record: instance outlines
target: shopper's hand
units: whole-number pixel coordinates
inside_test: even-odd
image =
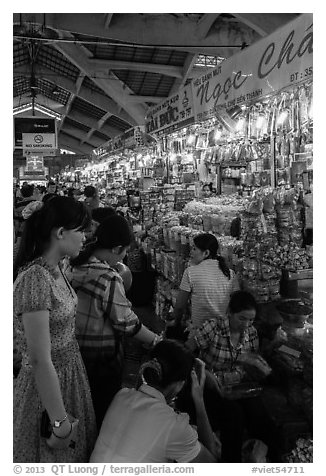
[[[77,429],[79,420],[69,416],[69,418],[59,428],[55,428],[52,432],[51,436],[46,440],[48,446],[53,449],[66,449],[70,447],[73,448],[75,444],[77,435]]]
[[[191,392],[193,400],[195,404],[199,404],[203,402],[203,393],[206,376],[205,369],[205,363],[196,357],[195,362],[193,370],[192,368],[191,377],[192,383]]]

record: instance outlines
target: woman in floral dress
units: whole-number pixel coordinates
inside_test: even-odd
[[[60,262],[64,256],[77,257],[85,239],[84,230],[90,225],[90,216],[84,205],[72,198],[56,196],[44,203],[36,201],[26,207],[23,214],[26,221],[21,243],[14,266],[14,325],[18,348],[22,356],[22,365],[15,384],[13,413],[14,417],[13,433],[14,437],[14,462],[88,462],[97,434],[94,411],[86,373],[75,337],[75,315],[77,298],[60,266]]]

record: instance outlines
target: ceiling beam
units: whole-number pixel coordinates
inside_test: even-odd
[[[106,120],[110,118],[112,114],[108,112],[109,113],[107,113],[103,116],[102,117],[97,123],[97,129],[99,129],[100,130],[106,121]]]
[[[184,63],[183,68],[183,72],[182,79],[176,79],[171,90],[169,95],[174,94],[178,91],[179,88],[183,86],[190,75],[196,61],[197,55],[192,54],[188,54]]]
[[[113,100],[108,97],[90,89],[84,86],[81,86],[78,96],[79,97],[87,102],[107,111],[118,117],[131,125],[131,126],[136,125],[136,121],[126,112],[122,110]],[[44,78],[56,84],[71,93],[76,95],[77,91],[77,83],[63,76],[59,76],[52,70],[43,66],[38,65],[36,73],[37,77]],[[22,65],[24,66],[14,67],[13,74],[16,75],[30,76],[30,72],[28,69],[28,65]]]
[[[113,74],[107,79],[93,78],[93,69],[90,62],[82,48],[78,45],[63,43],[55,43],[55,48],[59,51],[73,64],[85,74],[90,77],[95,84],[102,89],[105,93],[111,97],[114,97],[115,101],[140,125],[144,124],[145,120],[145,108],[138,104],[132,104],[128,102],[128,88],[123,85]]]
[[[58,130],[59,132],[62,127],[66,117],[68,116],[72,106],[72,104],[76,96],[78,96],[83,82],[85,76],[83,75],[82,75],[77,78],[76,83],[76,91],[75,93],[71,93],[67,103],[66,106],[65,110],[59,125]]]
[[[59,146],[59,148],[65,148],[79,154],[84,154],[89,155],[92,153],[93,149],[92,147],[86,144],[81,144],[79,140],[61,132],[58,138]]]
[[[38,94],[36,98],[36,103],[37,103],[45,107],[50,110],[59,114],[63,114],[65,106],[61,103],[55,101],[47,97],[42,94]],[[24,94],[19,96],[14,97],[13,100],[13,108],[25,105],[26,104],[32,103],[32,99],[30,96],[29,91]]]
[[[167,13],[159,14],[148,14],[130,13],[116,14],[115,21],[110,23],[110,29],[105,28],[105,18],[103,13],[46,13],[45,25],[58,31],[75,32],[105,39],[109,41],[118,40],[127,42],[133,45],[150,45],[154,47],[163,47],[173,49],[175,45],[182,48],[196,45],[201,49],[205,47],[213,47],[230,44],[230,36],[226,30],[214,29],[214,33],[203,38],[198,35],[203,33],[201,29],[197,33],[197,19],[184,16],[176,17]],[[14,23],[29,22],[44,24],[44,14],[35,13],[25,14],[14,14]],[[241,45],[245,40],[248,44],[252,43],[246,37],[246,28],[242,31],[233,30],[232,43]],[[203,31],[210,21],[203,19]],[[288,15],[288,21],[292,20],[291,16],[296,14],[273,14],[277,15]],[[261,15],[270,16],[266,13]]]
[[[105,122],[111,115],[110,113],[107,113],[97,122],[96,127],[92,128],[91,128],[86,137],[85,140],[86,141],[91,137],[96,130],[100,130]],[[84,142],[83,140],[82,142]]]
[[[221,13],[206,13],[200,19],[197,24],[197,33],[198,37],[204,39],[207,35],[210,29],[220,14]]]
[[[77,139],[82,143],[86,142],[85,137],[87,136],[87,132],[82,131],[76,127],[70,125],[64,124],[62,130],[62,132],[66,133]],[[88,140],[87,143],[91,145],[94,148],[96,148],[103,144],[103,140],[100,139],[92,136],[92,140]]]
[[[108,29],[112,20],[112,18],[114,14],[115,13],[107,13],[105,19],[105,29]]]
[[[281,13],[232,13],[232,15],[238,19],[243,23],[254,30],[262,37],[269,35],[284,24],[290,21],[295,18],[298,14],[291,13],[287,14]]]
[[[167,97],[151,96],[143,96],[133,95],[129,95],[129,96],[128,100],[133,103],[141,103],[148,102],[159,103],[163,101]]]
[[[73,120],[82,124],[92,129],[98,130],[98,126],[97,128],[98,122],[97,120],[91,118],[85,114],[79,111],[72,109],[70,112],[68,117]],[[107,135],[109,137],[113,137],[117,135],[121,134],[121,130],[118,129],[107,125],[103,125],[101,128],[100,132]]]
[[[161,74],[178,78],[182,78],[182,67],[178,66],[161,64],[156,64],[136,62],[115,60],[91,59],[89,61],[93,68],[98,71],[102,71],[107,69],[112,70],[124,70],[135,71],[148,72],[152,73]]]

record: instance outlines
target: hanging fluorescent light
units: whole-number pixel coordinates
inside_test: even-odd
[[[285,110],[284,109],[278,117],[276,122],[277,124],[278,125],[282,125],[284,123],[288,116],[288,111]]]
[[[190,134],[187,139],[187,144],[189,145],[193,144],[195,140],[195,136],[194,134]]]
[[[308,115],[310,119],[313,119],[313,103],[312,101],[309,109],[308,114]]]
[[[244,118],[240,118],[237,123],[236,126],[236,131],[242,131],[244,127],[246,122]]]
[[[262,116],[258,116],[256,123],[256,128],[258,129],[262,129],[264,126],[266,122],[266,118],[265,117],[261,115]]]
[[[221,135],[222,134],[220,129],[217,128],[214,135],[214,138],[216,141],[220,139]]]

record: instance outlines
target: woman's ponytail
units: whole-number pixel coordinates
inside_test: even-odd
[[[19,269],[42,254],[43,250],[43,244],[40,239],[39,232],[39,225],[41,214],[41,210],[36,210],[24,223],[21,240],[20,241],[18,251],[14,263],[13,275],[14,281],[18,275]]]
[[[225,259],[222,256],[218,255],[214,258],[218,261],[219,265],[220,268],[224,275],[229,279],[231,279],[231,275],[230,270],[227,264]]]
[[[205,259],[214,259],[218,261],[220,269],[227,278],[231,280],[231,274],[228,266],[225,260],[222,256],[218,255],[219,246],[218,242],[216,238],[213,234],[209,233],[202,233],[194,237],[194,245],[203,251],[209,250],[209,256]]]

